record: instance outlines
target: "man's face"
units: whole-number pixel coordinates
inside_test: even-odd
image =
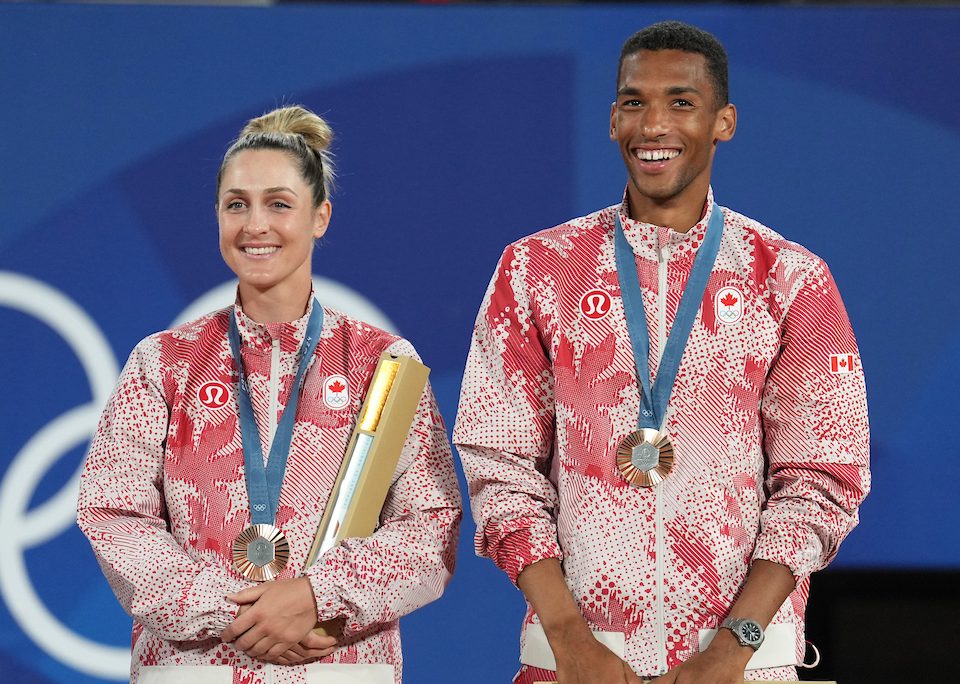
[[[616,100],[611,107],[610,138],[618,144],[629,176],[628,192],[634,217],[642,218],[644,210],[655,207],[682,206],[686,203],[702,203],[709,187],[711,165],[717,142],[732,138],[736,123],[736,113],[732,104],[717,108],[714,88],[708,73],[704,55],[674,50],[642,51],[626,56],[623,61]]]

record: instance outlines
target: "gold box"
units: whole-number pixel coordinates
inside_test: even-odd
[[[345,538],[370,536],[375,530],[404,445],[429,376],[430,369],[413,358],[392,355],[384,352],[381,356],[369,387],[343,461],[305,565],[310,568],[318,557]],[[315,631],[336,636],[342,631],[342,620],[318,626]]]

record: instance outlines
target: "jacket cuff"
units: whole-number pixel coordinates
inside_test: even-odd
[[[500,537],[495,547],[488,545],[488,554],[497,566],[503,570],[515,585],[520,574],[527,566],[547,558],[556,558],[562,562],[563,555],[556,537],[555,531],[551,528],[550,533],[543,531],[536,532],[530,527],[523,527]]]
[[[760,559],[780,564],[790,569],[798,583],[808,578],[810,574],[824,567],[829,559],[824,559],[824,546],[821,540],[814,535],[804,536],[768,528],[759,537],[750,562]]]
[[[226,596],[233,594],[252,586],[251,582],[238,579],[223,571],[218,568],[210,567],[199,575],[194,581],[190,590],[190,604],[211,607],[206,617],[207,628],[210,633],[217,636],[236,619],[239,609],[238,605],[228,600]]]

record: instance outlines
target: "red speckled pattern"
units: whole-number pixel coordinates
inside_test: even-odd
[[[120,603],[134,619],[131,680],[136,681],[141,667],[153,665],[232,665],[235,682],[304,682],[304,666],[263,666],[217,638],[233,619],[236,607],[224,597],[251,584],[231,569],[232,541],[250,522],[237,403],[237,371],[226,337],[231,309],[224,309],[175,329],[153,335],[134,348],[105,409],[84,466],[77,516]],[[355,419],[381,352],[417,357],[409,342],[327,308],[321,338],[304,381],[276,522],[290,542],[290,561],[280,578],[309,575],[317,600],[319,621],[344,616],[347,624],[343,646],[322,662],[392,664],[397,682],[402,680],[398,618],[438,597],[453,572],[461,503],[446,432],[431,390],[424,393],[394,477],[377,531],[370,538],[345,540],[308,568],[303,567],[353,430]],[[236,307],[251,398],[264,449],[268,453],[271,372],[279,373],[278,419],[288,399],[307,316],[293,323],[258,325]],[[346,377],[349,403],[333,409],[323,399],[328,377],[337,391]],[[229,387],[230,399],[218,408],[200,388],[213,381]],[[271,369],[271,341],[280,340],[279,368]]]
[[[796,623],[798,659],[803,653],[803,617],[810,573],[826,565],[857,520],[857,508],[869,489],[869,445],[865,388],[857,347],[844,307],[828,269],[819,258],[755,221],[726,209],[723,240],[675,382],[665,424],[675,448],[675,471],[658,488],[633,488],[622,479],[615,466],[617,444],[637,426],[639,399],[636,372],[620,296],[612,242],[617,211],[636,257],[651,343],[649,364],[654,378],[663,346],[715,203],[711,191],[703,219],[686,234],[630,220],[623,203],[520,240],[505,249],[479,311],[464,379],[454,436],[470,486],[478,555],[488,556],[513,579],[529,564],[547,557],[561,558],[568,584],[592,629],[625,633],[627,660],[639,675],[657,675],[662,652],[670,669],[698,651],[698,630],[717,627],[740,590],[752,559],[767,559],[791,567],[799,586],[773,620]],[[749,672],[751,678],[796,679],[793,667]],[[854,372],[835,373],[837,355],[853,355]],[[523,669],[517,682],[536,681],[544,672]],[[660,294],[660,269],[666,267],[666,291]],[[529,610],[525,624],[537,619]]]

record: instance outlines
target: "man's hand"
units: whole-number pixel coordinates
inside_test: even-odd
[[[740,645],[729,630],[721,629],[706,650],[692,657],[666,674],[653,680],[650,684],[742,684],[745,667],[753,653],[752,649]]]
[[[627,664],[599,642],[592,634],[565,582],[559,561],[553,557],[529,565],[520,573],[517,583],[538,616],[556,660],[558,684],[641,684],[641,680],[635,675]]]
[[[651,684],[695,684],[701,682],[713,684],[741,684],[745,668],[754,652],[750,647],[740,645],[733,633],[728,629],[721,628],[706,649],[659,678],[653,680]],[[795,579],[790,570],[784,566],[769,561],[758,559],[752,565],[741,593],[731,609],[730,615],[737,617],[747,616],[766,626],[795,587]]]
[[[558,643],[554,650],[557,667],[557,683],[562,684],[641,684],[642,680],[635,675],[627,664],[594,638],[587,629],[586,636]]]
[[[223,643],[230,643],[251,657],[275,663],[290,651],[292,658],[317,657],[311,654],[325,651],[332,646],[326,638],[322,643],[311,639],[303,642],[317,622],[316,604],[311,585],[306,577],[269,581],[228,596],[228,599],[240,605],[237,618],[220,634]]]
[[[693,684],[707,681],[711,684],[741,684],[745,668],[754,652],[749,646],[741,646],[731,630],[721,628],[706,649],[664,675],[654,680],[652,684]],[[752,564],[743,588],[729,615],[735,617],[749,617],[764,626],[768,624],[778,609],[795,588],[795,578],[787,567],[766,560],[758,559]]]

